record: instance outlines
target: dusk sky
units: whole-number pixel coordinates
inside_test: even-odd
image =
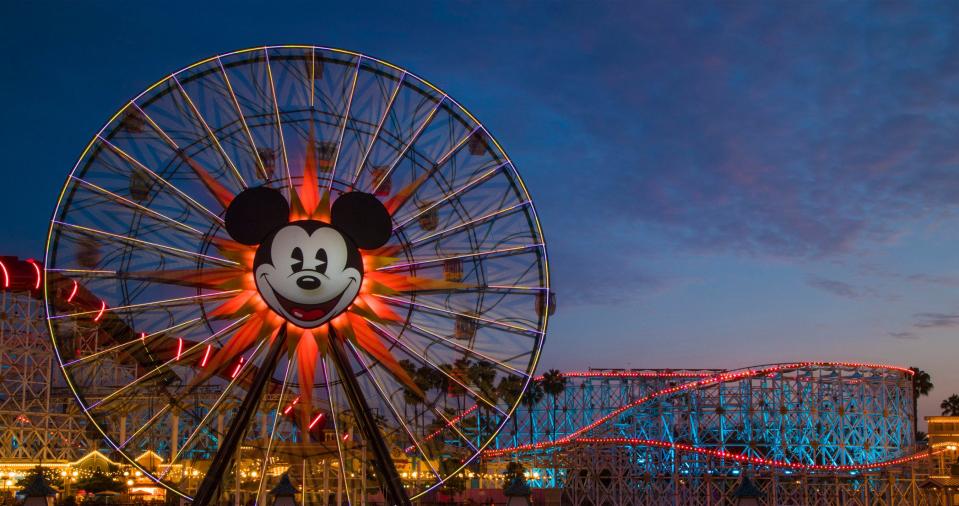
[[[0,89],[5,109],[0,131],[4,148],[1,193],[3,254],[42,258],[48,221],[65,178],[85,144],[119,106],[157,80],[200,58],[253,45],[295,43],[347,48],[390,61],[433,82],[473,112],[501,142],[526,180],[543,222],[559,309],[552,320],[540,369],[604,367],[739,367],[780,361],[849,360],[914,365],[931,372],[936,388],[921,404],[920,415],[938,414],[938,402],[959,390],[959,342],[959,146],[959,3],[669,2],[495,2],[255,4],[235,1],[226,3],[198,2],[5,2],[0,9],[0,48],[5,56]]]

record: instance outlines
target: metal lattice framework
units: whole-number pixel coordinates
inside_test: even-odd
[[[525,404],[484,455],[489,470],[515,460],[525,462],[533,486],[563,488],[565,499],[574,504],[720,504],[730,499],[743,473],[752,474],[771,504],[894,504],[922,502],[915,480],[927,472],[929,450],[917,450],[911,416],[912,380],[909,369],[884,365],[841,362],[802,362],[752,367],[740,370],[600,370],[563,374],[567,386],[558,396],[543,395],[537,403]],[[467,409],[456,421],[464,431],[490,423],[482,410]],[[434,437],[452,443],[444,428],[434,433]]]
[[[44,310],[39,288],[41,266],[35,261],[22,261],[12,257],[1,257],[0,262],[0,462],[7,465],[30,464],[40,461],[51,462],[65,462],[78,459],[91,444],[84,418],[69,396],[54,370],[53,354],[45,321]],[[83,328],[74,327],[74,333],[89,335]]]

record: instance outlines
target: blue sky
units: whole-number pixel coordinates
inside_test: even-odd
[[[560,310],[552,322],[542,366],[569,369],[592,367],[729,367],[807,359],[863,360],[919,366],[931,372],[937,387],[921,407],[930,415],[943,397],[958,391],[959,269],[956,265],[959,191],[959,40],[956,3],[676,2],[602,3],[517,2],[355,3],[77,2],[73,3],[9,2],[0,7],[0,46],[6,58],[0,88],[5,109],[0,131],[5,151],[0,192],[4,253],[40,257],[49,217],[62,182],[83,146],[118,106],[154,81],[191,62],[216,53],[261,44],[307,43],[352,49],[389,60],[431,80],[469,108],[503,143],[531,188],[547,234]]]

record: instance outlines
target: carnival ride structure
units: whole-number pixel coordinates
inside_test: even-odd
[[[84,414],[118,456],[181,497],[206,502],[215,493],[262,497],[285,473],[308,502],[326,501],[333,481],[378,480],[397,503],[435,488],[477,459],[517,405],[537,366],[551,303],[544,239],[529,195],[511,161],[491,135],[472,115],[437,87],[392,64],[353,52],[310,46],[270,46],[238,51],[203,60],[168,76],[125,104],[92,139],[64,184],[51,224],[42,279],[50,330],[60,367]],[[289,205],[289,219],[328,223],[341,197],[356,191],[374,195],[389,213],[393,232],[385,245],[362,253],[363,282],[353,303],[329,323],[313,329],[297,327],[266,307],[252,273],[256,246],[235,240],[224,228],[225,213],[236,196],[256,186],[278,190]],[[412,378],[449,384],[500,422],[459,438],[455,459],[423,438],[449,421],[444,393]],[[395,468],[411,445],[429,478],[399,483]],[[118,363],[130,372],[111,389],[103,389],[100,370]],[[147,449],[165,457],[164,467],[149,469],[134,458]],[[519,387],[493,399],[483,387],[507,379]],[[94,348],[84,347],[87,335],[73,330],[78,323],[98,331]],[[482,364],[483,383],[467,378]]]

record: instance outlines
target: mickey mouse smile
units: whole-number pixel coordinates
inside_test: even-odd
[[[315,303],[304,303],[291,300],[283,296],[270,285],[268,280],[264,277],[264,281],[268,284],[279,305],[289,314],[302,321],[311,322],[323,319],[327,315],[331,313],[342,299],[344,294],[352,285],[352,283],[335,297],[325,302]],[[318,278],[311,276],[305,276],[297,279],[297,285],[305,289],[309,289],[318,287],[320,283]],[[311,281],[316,279],[315,287]],[[310,288],[302,286],[307,284]]]

